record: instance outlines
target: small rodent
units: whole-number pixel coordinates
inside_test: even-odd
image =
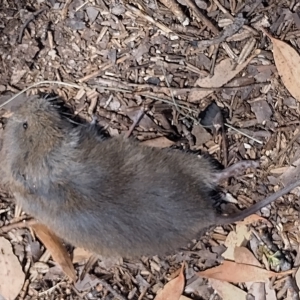
[[[247,209],[229,217],[222,216],[214,210],[211,192],[216,190],[219,180],[233,173],[238,169],[252,164],[246,163],[236,167],[231,167],[222,172],[217,172],[208,159],[177,150],[145,147],[132,140],[122,137],[102,139],[98,132],[97,126],[93,124],[75,125],[64,115],[54,101],[38,96],[32,96],[9,118],[4,131],[2,155],[3,181],[10,186],[17,202],[24,210],[46,225],[58,235],[72,244],[105,256],[119,256],[134,258],[144,255],[164,255],[185,245],[189,241],[197,237],[211,226],[227,224],[240,220],[253,213],[299,185],[300,180]]]

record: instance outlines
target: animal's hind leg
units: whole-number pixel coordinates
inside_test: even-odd
[[[213,176],[214,178],[213,179],[215,183],[219,183],[223,180],[227,179],[230,177],[234,177],[240,175],[245,172],[246,169],[251,168],[256,168],[259,166],[259,162],[254,160],[243,160],[245,161],[240,161],[228,167],[220,172],[214,174]]]

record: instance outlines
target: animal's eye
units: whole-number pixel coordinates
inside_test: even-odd
[[[28,123],[26,122],[23,123],[23,128],[26,129],[28,128]]]

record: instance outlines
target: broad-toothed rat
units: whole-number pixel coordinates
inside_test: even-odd
[[[129,258],[145,255],[162,255],[185,245],[190,240],[197,237],[208,227],[230,223],[244,218],[296,187],[300,181],[272,195],[268,198],[233,216],[225,217],[218,214],[213,207],[211,192],[215,190],[223,174],[217,172],[209,160],[176,150],[145,147],[132,140],[121,137],[102,140],[95,125],[88,124],[75,126],[56,106],[55,102],[34,95],[28,99],[8,121],[4,133],[2,155],[4,180],[10,187],[18,203],[27,212],[49,227],[59,236],[73,244],[105,256],[118,255]]]

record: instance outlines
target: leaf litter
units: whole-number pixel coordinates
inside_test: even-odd
[[[184,270],[184,264],[183,264],[180,270],[180,272],[178,276],[166,284],[163,288],[157,295],[154,300],[180,300],[184,287],[185,283]]]
[[[25,278],[25,275],[22,269],[22,267],[18,259],[13,252],[12,246],[10,242],[6,239],[4,237],[0,237],[0,248],[1,252],[0,259],[0,296],[4,297],[4,299],[11,300],[15,299],[20,292],[23,286]]]
[[[300,56],[298,52],[291,46],[287,44],[287,43],[273,37],[265,30],[263,30],[266,35],[271,39],[273,46],[273,51],[274,59],[279,75],[280,75],[284,85],[294,98],[300,101],[299,81],[300,71],[299,64],[300,66]]]
[[[62,241],[50,230],[45,226],[42,224],[37,223],[31,226],[38,237],[43,243],[50,252],[55,262],[56,262],[61,266],[63,270],[69,277],[72,281],[76,281],[76,273],[74,268],[70,257],[64,246],[62,245]]]
[[[222,265],[200,272],[198,272],[198,275],[207,278],[211,278],[225,281],[234,283],[253,282],[266,282],[269,278],[277,276],[284,276],[287,274],[293,273],[291,271],[278,273],[260,268],[252,265],[242,264],[230,261],[224,261]]]

